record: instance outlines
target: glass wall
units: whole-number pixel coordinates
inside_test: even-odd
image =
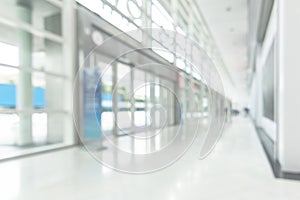
[[[107,135],[113,134],[120,135],[143,132],[157,128],[163,125],[168,126],[175,126],[176,110],[175,104],[179,102],[174,92],[176,83],[172,81],[157,75],[147,70],[133,65],[115,61],[110,64],[103,62],[108,59],[104,55],[98,54],[96,57],[96,63],[95,68],[98,69],[100,74],[99,79],[101,82],[101,112],[101,120],[99,124],[101,129],[101,132]],[[157,111],[158,115],[153,114]]]
[[[151,46],[153,51],[171,63],[173,63],[179,68],[184,69],[184,58],[190,56],[192,47],[196,48],[200,51],[204,49],[212,60],[215,65],[219,65],[225,68],[223,61],[210,33],[207,26],[204,21],[199,8],[196,2],[189,2],[178,0],[171,1],[155,0],[125,0],[121,1],[107,0],[91,0],[87,1],[83,0],[78,0],[76,1],[120,30],[125,32],[139,42]],[[191,61],[194,61],[189,57],[187,58]]]
[[[70,98],[67,91],[72,83],[72,76],[63,64],[63,50],[64,40],[62,34],[62,3],[58,1],[53,3],[51,1],[39,0],[28,1],[24,0],[4,0],[0,2],[0,119],[0,127],[5,129],[0,133],[0,148],[7,152],[2,156],[7,157],[13,156],[16,153],[20,154],[25,148],[64,143],[64,133],[71,130],[72,122],[72,114],[69,109],[66,109],[70,103]]]
[[[108,20],[99,13],[100,17],[80,5],[78,10],[79,52],[81,58],[82,70],[90,68],[99,68],[101,74],[100,78],[102,87],[102,92],[100,100],[101,102],[101,118],[98,131],[106,136],[111,137],[132,134],[140,134],[153,131],[172,126],[178,126],[181,122],[196,119],[207,116],[208,106],[208,96],[206,92],[206,84],[202,81],[200,76],[186,60],[186,58],[192,58],[191,45],[186,43],[187,39],[182,37],[184,43],[178,42],[177,49],[183,53],[183,56],[175,58],[173,53],[169,54],[173,57],[173,64],[166,57],[150,48],[138,51],[133,51],[136,43],[135,38],[130,39],[130,36],[125,33],[119,37],[119,27],[113,28]],[[162,16],[166,16],[168,22],[170,26],[174,27],[174,23],[170,15],[160,4],[158,0],[147,6],[155,6],[156,12],[160,12]],[[101,1],[94,2],[93,9],[87,6],[84,2],[79,1],[94,12],[98,12],[96,8]],[[164,41],[156,40],[154,37],[149,44],[156,42],[160,45],[163,45]],[[95,33],[101,38],[100,42],[95,41],[94,37]],[[113,6],[104,1],[112,10],[116,11]],[[165,38],[169,38],[166,34]]]

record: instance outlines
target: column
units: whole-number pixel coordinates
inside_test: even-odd
[[[112,111],[114,115],[113,135],[116,136],[118,135],[118,87],[118,77],[117,64],[115,61],[112,65],[112,78],[113,84],[112,88],[114,92],[112,94]]]
[[[77,40],[76,36],[77,32],[77,6],[76,1],[72,0],[63,0],[62,19],[62,33],[64,42],[63,45],[63,66],[65,67],[65,71],[67,75],[70,79],[65,85],[66,97],[64,100],[65,108],[70,114],[79,110],[79,95],[78,90],[73,89],[74,85],[75,85],[73,81],[77,72],[78,68],[78,63],[76,63],[77,59]],[[65,143],[70,144],[79,143],[79,138],[75,131],[75,127],[73,121],[73,119],[70,115],[67,120],[64,128],[63,139]]]
[[[20,110],[19,114],[20,120],[20,124],[19,131],[16,143],[21,146],[28,145],[32,143],[32,116],[31,111],[33,107],[33,100],[32,81],[31,72],[20,70],[19,75],[19,81],[17,87],[17,109]],[[25,31],[20,29],[18,32],[19,54],[19,64],[20,68],[24,67],[28,68],[32,66],[32,38],[31,34]],[[32,16],[31,17],[32,10],[30,1],[22,0],[17,1],[17,9],[18,19],[22,22],[29,23],[30,25]]]
[[[63,140],[63,135],[65,132],[64,128],[66,127],[66,114],[61,111],[66,110],[65,106],[68,105],[65,103],[67,97],[66,92],[67,92],[65,83],[67,84],[64,77],[59,77],[46,74],[45,80],[46,78],[46,86],[45,93],[47,114],[47,143],[61,143]],[[45,70],[61,75],[66,75],[66,66],[63,65],[62,46],[61,44],[52,41],[46,38],[45,41],[46,65]],[[62,19],[61,13],[58,13],[45,17],[44,21],[45,29],[54,33],[61,36],[61,17]]]
[[[131,95],[130,102],[131,108],[130,106],[131,120],[131,131],[129,132],[134,133],[135,129],[135,102],[134,91],[135,93],[134,89],[135,91],[134,84],[134,67],[130,67],[130,72],[131,76],[130,83],[130,91]]]

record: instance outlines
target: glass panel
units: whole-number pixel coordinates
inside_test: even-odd
[[[118,63],[117,66],[117,74],[118,82],[117,80],[118,96],[118,114],[117,112],[118,117],[117,126],[118,124],[119,134],[121,134],[128,133],[128,132],[131,128],[132,124],[131,107],[131,97],[132,99],[131,84],[132,79],[131,74],[131,70],[130,66],[122,64],[123,63]]]
[[[0,2],[0,109],[0,127],[5,130],[0,136],[1,152],[8,150],[3,156],[14,156],[16,153],[21,154],[24,149],[29,149],[41,145],[63,142],[65,132],[68,134],[72,131],[72,117],[69,112],[70,110],[70,92],[72,81],[68,79],[68,71],[63,66],[62,37],[62,22],[61,9],[59,4],[63,2],[57,2],[58,6],[55,6],[45,0],[4,0]]]
[[[130,133],[132,129],[130,128],[132,127],[131,112],[129,111],[118,111],[117,115],[118,119],[117,123],[117,127],[119,131],[118,132],[119,135],[128,134]]]
[[[110,111],[106,111],[108,112],[102,112],[101,117],[101,125],[102,131],[107,132],[111,132],[113,128],[114,122],[114,117],[112,112]]]
[[[173,21],[173,20],[169,14],[157,0],[153,0],[152,7],[151,12],[152,10],[152,19],[157,26],[162,27],[167,30],[174,30]]]
[[[203,84],[202,89],[203,87],[202,92],[202,115],[203,117],[207,117],[208,116],[209,106],[209,95],[207,86]]]
[[[97,0],[88,0],[90,1],[82,0],[76,0],[81,4],[101,17],[119,29],[125,32],[136,30],[141,26],[142,26],[142,22],[141,18],[142,16],[142,12],[141,8],[142,2],[141,0],[115,1],[113,0],[108,3]],[[140,42],[142,41],[142,34],[139,29],[138,32],[132,36],[129,34],[134,39]]]
[[[47,114],[45,113],[34,113],[32,116],[32,132],[33,142],[36,144],[43,144],[47,143]]]
[[[132,94],[131,91],[131,76],[130,67],[127,65],[123,65],[125,64],[118,63],[117,70],[117,75],[118,79],[117,83],[118,93],[118,110],[122,111],[126,110],[126,111],[130,109],[131,103]]]
[[[47,143],[49,144],[60,143],[64,141],[64,133],[69,133],[72,125],[72,115],[65,113],[57,113],[55,112],[51,113],[51,112],[47,114]],[[43,121],[42,120],[44,119],[41,116],[39,120]],[[42,137],[43,139],[43,135],[39,135],[41,139]]]
[[[44,88],[40,87],[36,89],[39,89],[43,91],[35,93],[35,95],[42,95],[44,94],[44,102],[41,102],[42,106],[43,106],[48,109],[48,110],[57,112],[58,111],[62,111],[66,110],[66,108],[67,104],[63,101],[66,101],[68,99],[66,95],[67,93],[67,84],[70,84],[70,82],[58,77],[47,75],[46,76],[40,73],[34,73],[33,77],[36,78],[35,81],[36,82],[40,81],[42,85],[44,83],[45,84]],[[43,97],[41,96],[38,98],[42,99]]]
[[[32,79],[33,95],[33,107],[36,108],[45,108],[46,104],[45,93],[46,95],[46,81],[45,74],[43,73],[33,73]],[[48,84],[50,83],[49,81]]]
[[[19,123],[20,119],[18,115],[16,114],[0,114],[0,125],[1,129],[0,138],[0,145],[11,145],[15,144],[16,139],[19,129]],[[4,151],[4,149],[0,151],[1,152]],[[3,152],[4,154],[5,156],[5,153]],[[1,153],[0,156],[1,158]]]
[[[49,40],[36,37],[35,37],[33,41],[32,63],[32,67],[36,69],[42,70],[60,75],[67,75],[66,68],[63,67],[62,61],[63,63],[62,50],[62,45],[58,43]]]
[[[269,50],[268,55],[265,62],[263,70],[263,116],[267,118],[272,121],[274,121],[274,116],[275,118],[274,111],[275,106],[274,108],[275,103],[274,98],[275,90],[274,92],[275,84],[274,78],[275,62],[275,46],[273,41],[272,45]]]
[[[101,60],[105,59],[103,58],[97,54],[96,56],[97,62],[97,66],[100,70],[101,76],[101,128],[102,132],[109,133],[111,133],[113,128],[114,122],[114,116],[112,110],[113,101],[112,96],[112,90],[113,84],[112,79],[113,77],[112,70],[111,66]]]
[[[25,0],[2,0],[0,3],[0,16],[13,21],[14,22],[21,22],[32,25],[37,28],[41,30],[47,30],[55,34],[60,35],[62,34],[61,27],[61,9],[55,6],[44,0],[33,0],[29,1]]]
[[[133,94],[134,92],[135,106],[134,119],[134,123],[136,127],[142,127],[146,126],[146,117],[145,106],[146,95],[145,76],[145,72],[137,69],[135,69],[134,72],[134,89]]]
[[[171,63],[175,62],[174,61],[174,55],[171,51],[167,50],[165,46],[163,46],[159,43],[157,41],[153,40],[152,43],[152,47],[153,51]]]
[[[145,87],[146,93],[146,104],[147,102],[146,109],[146,122],[147,128],[151,127],[151,120],[152,122],[151,115],[151,108],[153,107],[154,103],[154,86],[152,82],[153,80],[153,75],[150,73],[146,73],[146,79],[147,83]]]
[[[177,58],[176,61],[176,66],[181,69],[184,70],[186,69],[186,65],[185,61],[181,58]]]
[[[17,88],[19,77],[19,70],[17,69],[12,68],[8,67],[4,67],[0,65],[0,109],[15,109],[17,104]]]
[[[19,50],[16,46],[2,42],[0,42],[0,63],[7,65],[16,66],[20,65],[19,64]]]
[[[62,67],[62,45],[56,42],[51,41],[47,39],[41,38],[33,35],[25,31],[20,30],[7,26],[0,24],[0,64],[2,64],[27,68],[27,70],[31,70],[31,68],[45,71],[53,73],[60,75],[66,75],[66,68]]]
[[[165,106],[167,110],[167,125],[171,126],[172,125],[174,124],[175,114],[174,110],[175,102],[176,98],[175,93],[174,83],[168,80],[163,80],[163,85],[164,83],[166,96],[165,98],[167,103],[166,102]]]
[[[101,69],[104,70],[101,72],[102,94],[102,111],[111,111],[112,109],[112,84],[113,86],[112,79],[112,71],[111,67],[109,67],[105,69]]]

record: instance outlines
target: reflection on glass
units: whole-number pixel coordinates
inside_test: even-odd
[[[47,114],[45,113],[34,113],[32,116],[32,130],[33,140],[35,144],[43,144],[47,142]]]
[[[18,82],[19,71],[16,69],[11,68],[7,67],[0,66],[0,109],[15,108],[16,108],[17,97],[16,93]]]
[[[107,63],[101,62],[101,58],[100,61],[98,61],[97,65],[100,70],[101,76],[101,124],[101,128],[103,132],[107,133],[111,133],[112,129],[113,129],[114,119],[112,109],[113,101],[112,96],[113,84],[112,77],[113,79],[112,68]]]
[[[0,114],[0,125],[1,129],[0,140],[0,145],[14,145],[16,140],[17,135],[19,128],[19,116],[16,114]]]
[[[153,0],[152,3],[152,10],[151,8],[152,14],[152,19],[155,23],[154,26],[157,25],[155,26],[161,27],[166,30],[174,30],[173,21],[172,17],[169,14],[157,0]]]
[[[117,112],[118,119],[118,123],[119,134],[122,134],[129,133],[130,129],[132,126],[131,102],[132,100],[132,86],[131,67],[127,65],[121,63],[117,63],[117,81],[118,109],[118,114]]]
[[[17,46],[16,46],[9,44],[1,42],[0,43],[0,63],[3,64],[7,65],[18,66],[19,64],[19,59],[18,61],[19,53]]]
[[[44,30],[45,28],[45,21],[50,20],[52,19],[50,18],[55,18],[55,28],[56,30],[53,29],[49,29],[48,31],[57,35],[61,36],[62,32],[57,30],[61,30],[61,9],[58,7],[44,0],[34,0],[30,1],[22,0],[2,0],[0,4],[0,10],[1,16],[13,22],[22,22],[26,24],[32,25],[35,28],[40,30]],[[27,21],[20,19],[20,16],[24,16],[21,12],[25,10],[23,9],[28,9],[30,12],[31,18],[32,19]],[[18,2],[22,2],[23,3],[18,3]]]
[[[141,0],[113,1],[109,1],[109,5],[108,3],[97,0],[88,0],[90,1],[82,0],[77,0],[77,2],[78,2],[93,12],[97,14],[110,23],[121,30],[125,32],[135,30],[142,25],[142,21],[141,19],[142,15],[141,6],[142,2]],[[136,40],[141,42],[142,40],[142,36],[143,35],[139,34],[138,35],[134,35],[133,39],[137,39]],[[114,9],[112,9],[110,5],[112,5]],[[115,11],[117,9],[119,12]],[[130,19],[129,21],[127,20]]]
[[[20,146],[32,147],[44,144],[63,142],[64,134],[70,132],[71,122],[70,113],[67,112],[70,102],[70,95],[66,95],[71,88],[67,73],[67,68],[62,66],[63,58],[62,47],[64,42],[62,37],[62,24],[61,7],[52,4],[51,1],[29,1],[15,0],[9,1],[5,0],[0,2],[0,13],[2,20],[9,23],[1,23],[0,28],[0,117],[0,127],[4,127],[5,131],[0,137],[1,150],[5,148],[3,145],[9,145],[12,154],[16,149],[23,150],[15,145]]]
[[[134,85],[134,98],[135,106],[134,119],[134,123],[136,127],[145,127],[146,125],[146,114],[145,110],[146,104],[146,87],[145,72],[141,70],[135,69],[134,72],[134,78],[135,76]]]

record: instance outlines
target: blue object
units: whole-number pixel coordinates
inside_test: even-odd
[[[83,76],[84,104],[84,139],[100,139],[101,137],[101,82],[99,78],[101,74],[99,70],[97,69],[91,68],[93,69],[85,69],[84,72]]]
[[[17,95],[16,88],[17,90],[16,85],[12,84],[0,84],[0,106],[3,107],[16,108]],[[44,108],[45,106],[45,89],[40,87],[34,87],[33,90],[33,106],[36,108]]]

